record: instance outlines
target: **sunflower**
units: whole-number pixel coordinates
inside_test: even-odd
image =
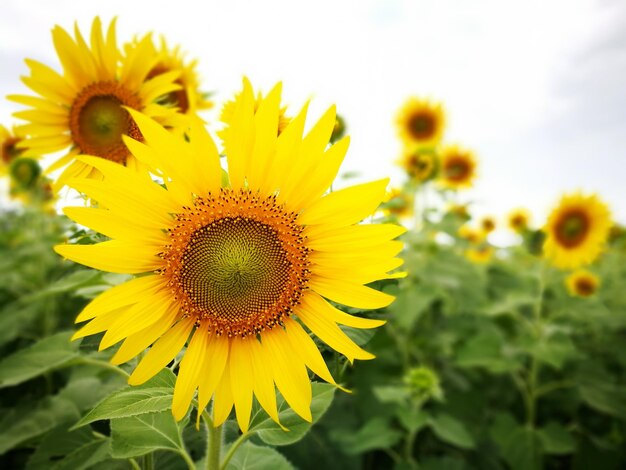
[[[434,177],[436,170],[436,165],[435,154],[432,152],[428,152],[421,149],[406,150],[398,164],[403,167],[409,177],[416,182],[424,182]]]
[[[24,137],[19,130],[20,129],[14,127],[11,131],[0,124],[0,176],[7,175],[12,161],[21,155],[24,152],[16,146]]]
[[[223,129],[217,132],[218,136],[223,140],[225,139],[225,135],[228,133],[227,129],[232,123],[235,118],[235,112],[237,100],[241,97],[235,95],[235,98],[226,102],[223,106],[220,115],[220,119],[224,125]],[[279,135],[284,131],[291,120],[291,117],[286,116],[287,106],[280,107],[276,133]],[[260,106],[264,99],[264,95],[260,92],[258,92],[253,102],[254,114],[259,110]],[[332,130],[334,131],[337,125],[337,116]],[[332,137],[332,132],[330,137],[329,142]]]
[[[473,180],[476,175],[476,160],[473,153],[458,146],[452,145],[443,148],[440,159],[440,167],[438,179],[441,186],[452,189],[457,189],[471,187]]]
[[[490,233],[495,230],[496,226],[496,223],[493,217],[487,216],[486,216],[481,219],[480,223],[481,229],[486,234]]]
[[[517,208],[512,211],[508,216],[507,220],[509,228],[513,231],[519,233],[523,232],[528,229],[530,221],[530,212],[523,208]]]
[[[59,187],[70,177],[101,177],[98,171],[83,161],[74,159],[79,154],[87,154],[132,167],[136,167],[136,161],[122,142],[122,135],[128,135],[140,141],[142,137],[139,129],[124,107],[138,110],[167,124],[176,117],[175,111],[156,103],[157,98],[181,88],[174,82],[181,73],[177,70],[147,80],[147,75],[153,68],[157,59],[150,51],[153,47],[149,37],[144,38],[124,59],[120,67],[121,54],[116,45],[115,19],[110,24],[105,37],[100,20],[96,18],[92,24],[90,45],[89,46],[76,26],[74,39],[63,29],[57,25],[52,32],[53,42],[63,68],[63,75],[43,64],[27,58],[26,62],[30,69],[30,76],[22,77],[23,82],[39,96],[13,95],[7,98],[32,108],[27,110],[16,112],[15,116],[31,123],[21,126],[21,131],[31,137],[19,143],[18,147],[25,149],[24,155],[34,157],[70,148],[68,152],[54,163],[47,171],[52,171],[71,163],[58,180]]]
[[[200,80],[196,69],[197,65],[197,60],[185,61],[185,55],[181,50],[179,45],[173,48],[168,46],[165,38],[161,37],[159,45],[154,47],[153,52],[158,58],[157,62],[153,66],[146,76],[148,80],[173,71],[178,72],[179,76],[174,82],[182,88],[172,91],[161,97],[160,102],[164,102],[177,108],[180,113],[187,114],[194,114],[199,110],[212,108],[213,104],[200,89]],[[137,42],[125,45],[124,50],[130,51],[136,46]]]
[[[610,212],[606,204],[595,195],[584,195],[580,192],[562,196],[558,206],[552,212],[544,229],[547,235],[543,247],[545,256],[556,266],[562,269],[574,269],[592,263],[600,254],[606,242],[612,225]]]
[[[484,232],[476,229],[468,225],[463,225],[458,229],[458,234],[461,238],[465,240],[471,244],[478,244],[484,241],[485,236]]]
[[[441,103],[433,103],[427,100],[413,97],[408,99],[400,110],[397,117],[397,126],[399,135],[403,142],[408,146],[420,145],[423,146],[431,146],[439,143],[443,135],[445,124],[445,115]]]
[[[597,276],[590,272],[585,270],[577,270],[568,276],[565,281],[567,289],[571,296],[586,297],[590,297],[597,291],[600,284],[600,280]]]
[[[130,111],[145,141],[123,138],[135,157],[163,176],[164,186],[141,177],[135,172],[104,159],[79,157],[87,164],[96,166],[105,176],[105,181],[71,180],[72,187],[101,202],[102,208],[67,207],[67,216],[112,238],[96,245],[57,245],[56,252],[83,265],[111,272],[138,274],[135,278],[98,296],[78,315],[77,322],[92,320],[75,334],[76,338],[106,331],[99,348],[104,349],[124,340],[112,360],[115,364],[126,362],[152,345],[128,379],[134,385],[143,383],[174,359],[191,336],[180,366],[173,399],[173,415],[179,420],[184,417],[197,388],[199,410],[203,410],[213,396],[214,425],[222,424],[234,406],[240,429],[248,429],[253,395],[274,421],[279,422],[274,385],[297,414],[310,422],[311,389],[306,367],[326,381],[335,383],[307,329],[350,360],[374,358],[354,343],[337,325],[374,329],[385,322],[345,314],[329,302],[365,309],[380,309],[392,303],[393,297],[365,285],[376,280],[400,276],[388,273],[403,263],[397,256],[403,245],[394,239],[405,230],[397,225],[357,224],[376,209],[385,195],[386,179],[324,194],[338,171],[349,144],[348,137],[327,148],[335,119],[334,107],[330,108],[303,139],[306,105],[278,137],[276,130],[280,112],[281,85],[277,85],[256,107],[251,85],[247,81],[234,103],[232,120],[225,133],[229,179],[228,188],[221,184],[220,160],[216,146],[198,119],[192,119],[187,140],[177,137],[137,111]]]
[[[412,198],[410,194],[398,188],[392,188],[387,194],[385,202],[382,207],[383,211],[389,216],[402,217],[410,216],[412,214],[413,206]]]
[[[493,255],[494,251],[493,247],[489,245],[483,244],[484,245],[469,248],[464,252],[467,258],[474,263],[478,264],[482,264],[486,263],[490,261]]]

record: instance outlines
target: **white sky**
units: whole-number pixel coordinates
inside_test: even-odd
[[[76,19],[83,32],[87,32],[95,14],[107,21],[117,14],[119,42],[148,31],[164,34],[170,43],[180,43],[192,58],[197,56],[205,90],[214,90],[219,103],[241,87],[241,75],[248,75],[255,86],[267,90],[277,81],[283,80],[285,101],[294,103],[293,110],[309,97],[313,97],[312,114],[319,115],[333,102],[348,122],[352,144],[342,171],[359,171],[365,180],[391,174],[394,183],[402,183],[402,173],[393,163],[401,150],[394,128],[395,113],[409,95],[428,96],[445,102],[449,124],[445,139],[474,149],[480,159],[479,178],[475,188],[465,193],[462,199],[475,201],[476,213],[502,217],[513,207],[522,205],[531,209],[540,223],[563,191],[581,189],[600,192],[620,222],[626,223],[626,161],[626,3],[618,0],[483,0],[359,1],[321,0],[305,2],[290,0],[209,1],[55,0],[0,0],[0,95],[26,92],[18,77],[26,73],[25,56],[59,68],[49,33],[55,23],[70,29]],[[0,124],[12,124],[11,113],[20,107],[0,99]]]

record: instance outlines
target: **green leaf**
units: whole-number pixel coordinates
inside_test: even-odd
[[[460,349],[457,356],[457,364],[461,367],[482,367],[494,373],[502,373],[512,371],[518,369],[520,365],[511,352],[506,349],[504,337],[497,329],[491,329],[480,333],[468,340]]]
[[[278,470],[293,470],[294,468],[286,458],[273,448],[266,447],[255,445],[247,441],[238,449],[227,466],[225,470],[263,470],[267,469]]]
[[[467,430],[463,423],[449,415],[445,414],[440,414],[431,418],[429,423],[437,437],[446,442],[462,448],[470,449],[474,447],[475,443],[473,437]]]
[[[110,441],[109,439],[99,439],[101,440],[93,441],[78,448],[67,455],[61,460],[51,467],[51,470],[80,470],[89,468],[109,457]]]
[[[403,407],[399,407],[396,412],[396,416],[404,428],[411,432],[416,432],[428,424],[429,420],[429,414],[422,410],[411,408],[407,409]]]
[[[170,409],[173,395],[173,391],[176,378],[172,371],[166,368],[144,384],[138,386],[125,388],[114,392],[99,403],[76,424],[74,428],[80,427],[95,421],[108,419],[123,418],[149,413],[165,411]]]
[[[32,438],[42,435],[61,424],[70,422],[77,419],[80,415],[76,405],[63,397],[57,396],[42,400],[33,410],[32,405],[15,408],[5,414],[0,422],[0,455],[7,451]]]
[[[571,339],[565,334],[556,334],[543,341],[538,342],[532,346],[529,352],[535,356],[538,360],[547,364],[558,370],[562,369],[566,362],[575,359],[578,355],[577,351]]]
[[[570,432],[565,427],[558,423],[551,421],[543,428],[538,430],[538,435],[541,440],[545,452],[551,454],[569,454],[574,452],[576,445],[575,441]]]
[[[584,401],[591,407],[601,412],[621,418],[626,418],[626,395],[623,388],[610,383],[605,383],[599,382],[597,383],[587,383],[580,385],[579,390]]]
[[[376,397],[381,403],[389,403],[404,404],[409,398],[409,391],[406,386],[398,385],[387,385],[383,386],[376,386],[372,388],[373,393]]]
[[[536,432],[531,429],[520,427],[510,434],[509,434],[502,449],[502,453],[504,458],[510,466],[512,470],[538,470],[542,468],[542,451],[541,442]]]
[[[61,332],[40,341],[7,357],[0,362],[0,388],[16,385],[66,364],[78,356],[78,343],[69,341],[73,332]]]
[[[334,440],[340,444],[343,451],[350,455],[354,455],[377,449],[386,449],[392,447],[402,439],[403,433],[397,430],[392,428],[386,419],[381,417],[375,417],[369,421],[357,431],[342,429],[336,429],[331,431],[331,435]]]
[[[298,441],[304,437],[314,423],[322,417],[329,407],[332,402],[336,388],[332,385],[324,383],[312,382],[312,396],[311,411],[313,419],[313,423],[306,422],[293,411],[282,397],[279,396],[277,404],[280,422],[290,431],[284,431],[275,423],[271,419],[256,402],[253,411],[251,423],[249,431],[258,433],[258,435],[265,443],[275,446],[292,444]]]
[[[125,418],[111,419],[111,455],[115,458],[126,458],[144,455],[157,449],[169,450],[179,452],[183,449],[179,428],[170,410],[157,413],[143,414]]]

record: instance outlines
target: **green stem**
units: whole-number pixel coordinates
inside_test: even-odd
[[[143,456],[143,469],[146,470],[153,470],[154,466],[153,465],[153,453],[151,452]]]
[[[530,369],[528,379],[528,396],[527,419],[527,426],[532,429],[535,424],[536,416],[537,400],[538,396],[537,391],[540,388],[538,384],[540,367],[540,364],[535,354],[533,355],[531,361]],[[533,309],[533,323],[535,336],[539,342],[543,334],[542,327],[542,317],[543,299],[545,287],[545,279],[546,265],[542,264],[538,278],[539,288],[538,297]]]
[[[220,470],[225,470],[229,462],[235,453],[238,448],[250,437],[251,437],[253,433],[244,433],[232,444],[224,458],[220,466]]]
[[[219,470],[220,466],[220,455],[222,443],[222,425],[215,427],[211,418],[204,409],[202,416],[206,424],[208,438],[207,442],[206,465],[206,470]]]
[[[195,470],[195,465],[193,461],[187,452],[183,449],[179,450],[179,454],[185,461],[189,470]]]
[[[543,386],[539,387],[535,390],[535,396],[538,397],[552,392],[553,391],[563,388],[567,388],[575,386],[575,382],[567,380],[557,381],[545,384]]]
[[[131,376],[127,372],[120,368],[108,362],[90,358],[86,357],[79,358],[79,363],[85,365],[91,365],[96,366],[110,370],[115,372],[125,377],[125,378],[129,378]]]
[[[141,470],[141,468],[135,459],[131,458],[130,457],[129,461],[133,470]]]

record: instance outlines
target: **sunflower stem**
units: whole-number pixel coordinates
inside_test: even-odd
[[[220,456],[222,444],[222,425],[215,427],[211,418],[205,409],[202,414],[202,416],[205,421],[207,428],[207,437],[206,470],[219,470],[220,466]]]
[[[129,378],[131,376],[127,372],[120,368],[108,362],[90,358],[86,357],[79,358],[80,364],[87,365],[91,365],[101,367],[117,373],[125,377],[125,378]]]
[[[220,470],[225,470],[229,462],[232,458],[237,450],[252,434],[247,432],[239,436],[237,440],[232,444],[224,458],[220,466]]]

